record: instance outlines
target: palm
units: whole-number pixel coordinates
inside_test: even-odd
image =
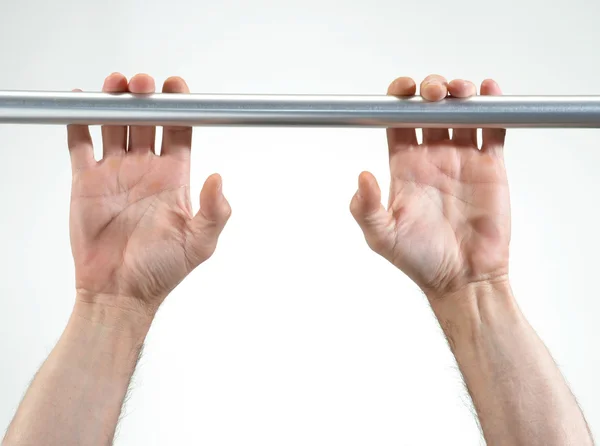
[[[201,191],[201,209],[193,216],[189,194],[189,181],[192,135],[192,128],[164,126],[160,156],[155,151],[156,128],[151,126],[104,126],[102,130],[103,159],[97,162],[94,158],[93,143],[88,126],[73,125],[68,127],[68,140],[73,170],[71,210],[71,240],[76,269],[76,285],[80,296],[87,301],[117,306],[143,303],[146,310],[155,311],[166,296],[190,271],[212,255],[220,235],[232,211],[221,190],[221,178],[217,175],[209,176]],[[155,91],[154,79],[146,75],[137,75],[128,82],[122,74],[114,73],[105,79],[103,91],[114,93],[127,91],[138,94],[148,94]],[[162,88],[164,93],[190,93],[182,78],[172,77],[166,80]]]
[[[417,142],[416,128],[392,128],[387,131],[390,160],[391,181],[388,208],[381,206],[381,193],[375,179],[367,171],[359,176],[359,189],[351,204],[351,210],[360,225],[371,248],[406,273],[428,294],[445,294],[473,282],[494,279],[507,274],[510,233],[509,196],[502,151],[505,135],[504,129],[483,129],[481,148],[479,147],[476,128],[462,128],[453,129],[452,138],[447,128],[423,128],[423,144]],[[430,75],[420,84],[421,96],[428,101],[442,100],[449,94],[454,97],[467,98],[477,94],[477,89],[472,82],[457,80],[448,83],[442,76]],[[416,83],[410,78],[398,78],[390,86],[389,93],[398,96],[413,96],[416,92]],[[481,86],[481,95],[497,95],[502,93],[495,81],[485,80]]]
[[[400,151],[391,156],[391,182],[388,214],[392,225],[386,235],[387,239],[385,256],[398,267],[404,270],[419,283],[436,289],[460,286],[465,282],[482,279],[490,275],[504,274],[510,235],[510,215],[508,187],[502,158],[471,148],[457,147],[449,141],[445,144],[430,146],[423,145],[412,150]]]
[[[171,158],[145,154],[110,159],[76,175],[73,182],[71,211],[72,244],[76,267],[78,288],[97,293],[154,297],[166,290],[170,290],[198,263],[197,259],[191,259],[186,240],[189,233],[188,223],[192,217],[189,195],[188,164]]]

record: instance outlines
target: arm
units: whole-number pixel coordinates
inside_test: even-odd
[[[134,371],[143,342],[150,325],[150,317],[136,312],[128,312],[113,307],[77,302],[66,328],[59,341],[35,377],[10,426],[5,441],[6,445],[35,445],[39,444],[58,445],[107,445],[111,444],[131,377]]]
[[[431,298],[432,307],[445,333],[452,351],[456,359],[477,412],[488,445],[593,445],[591,435],[580,408],[547,349],[518,308],[508,282],[503,280],[474,284],[451,295]]]
[[[476,129],[460,128],[451,133],[446,129],[423,129],[423,142],[418,144],[415,129],[388,129],[391,178],[388,208],[382,207],[380,190],[374,177],[366,171],[360,175],[358,190],[351,203],[351,211],[361,228],[370,247],[404,272],[424,291],[447,337],[474,403],[487,442],[491,445],[592,445],[592,439],[581,411],[548,351],[527,322],[515,302],[508,277],[510,230],[510,209],[508,187],[503,155],[505,129],[484,129],[481,147],[478,142]],[[430,101],[442,100],[449,94],[455,97],[467,97],[477,94],[477,88],[469,81],[455,80],[449,83],[441,76],[431,75],[421,85],[421,96]],[[398,96],[410,96],[416,94],[416,84],[411,78],[399,78],[390,85],[389,93]],[[481,86],[481,95],[501,95],[498,84],[487,79]]]
[[[73,312],[59,341],[35,377],[7,431],[3,444],[7,446],[28,445],[107,445],[112,443],[124,399],[147,333],[158,308],[169,293],[194,269],[213,254],[219,236],[232,210],[221,192],[221,178],[217,175],[210,176],[201,191],[201,206],[196,216],[192,214],[189,196],[189,177],[192,128],[164,127],[161,154],[154,153],[155,127],[103,126],[103,159],[96,162],[89,130],[86,126],[68,126],[68,141],[73,171],[70,224],[71,244],[75,263],[76,297]],[[121,74],[113,74],[106,79],[103,90],[110,92],[152,93],[155,81],[147,75],[137,75],[128,82]],[[189,92],[186,83],[181,78],[168,78],[162,90],[170,93]]]

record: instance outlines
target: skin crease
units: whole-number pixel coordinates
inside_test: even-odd
[[[2,445],[87,445],[112,444],[125,396],[141,350],[157,309],[168,293],[190,272],[213,254],[219,237],[231,213],[231,208],[223,195],[220,176],[215,174],[207,179],[200,193],[200,209],[194,216],[189,195],[192,128],[164,127],[160,156],[155,153],[155,127],[102,126],[103,157],[98,162],[94,158],[92,140],[87,126],[71,125],[68,129],[68,143],[72,167],[72,187],[70,217],[71,244],[74,259],[77,292],[73,312],[60,339],[34,378],[8,429]],[[144,74],[136,75],[129,82],[122,74],[114,73],[105,79],[103,91],[147,94],[155,91],[154,79]],[[190,90],[181,78],[173,77],[164,82],[163,93],[186,93]]]
[[[350,204],[350,209],[371,248],[409,276],[425,293],[449,343],[472,399],[486,443],[490,445],[519,445],[538,446],[593,445],[593,440],[582,412],[549,352],[521,312],[514,298],[508,278],[510,231],[510,212],[509,193],[503,155],[505,129],[483,129],[481,149],[477,142],[477,129],[454,129],[451,139],[448,129],[423,129],[423,142],[418,144],[415,129],[387,129],[391,178],[388,208],[381,205],[381,192],[373,175],[367,172],[360,173],[358,189]],[[478,94],[475,85],[469,81],[457,80],[450,82],[438,75],[430,75],[420,85],[420,94],[425,100],[438,101],[448,96],[465,98]],[[387,92],[397,96],[413,96],[416,92],[416,84],[411,78],[397,78]],[[485,80],[481,86],[481,95],[498,95],[502,92],[494,80]]]
[[[85,302],[106,301],[131,308],[135,307],[154,312],[168,293],[190,272],[214,253],[219,234],[232,211],[221,191],[221,179],[217,174],[208,178],[201,193],[201,211],[194,217],[189,197],[191,128],[165,128],[162,153],[156,156],[154,149],[155,127],[131,127],[127,150],[127,127],[103,126],[104,156],[100,162],[93,160],[91,141],[85,128],[70,126],[70,146],[74,165],[71,204],[71,240],[76,272],[76,286],[80,300]],[[103,91],[110,92],[130,91],[137,93],[149,93],[154,91],[154,80],[145,74],[136,76],[128,83],[124,76],[117,73],[106,78]],[[190,92],[187,86],[181,78],[170,78],[165,83],[163,92]]]
[[[62,336],[32,382],[7,431],[3,445],[87,445],[112,444],[127,389],[156,310],[167,295],[193,269],[211,256],[232,210],[222,193],[221,178],[214,174],[207,179],[200,194],[200,209],[194,216],[189,198],[191,128],[164,127],[160,156],[154,152],[155,127],[103,126],[103,160],[95,161],[89,129],[85,126],[68,126],[68,143],[73,169],[70,230],[76,273],[77,295],[73,312]],[[389,129],[388,134],[391,180],[389,207],[382,206],[380,190],[374,177],[366,171],[359,176],[359,187],[349,207],[361,227],[369,246],[411,277],[426,294],[448,340],[472,398],[487,445],[584,446],[593,444],[585,419],[553,359],[516,305],[508,279],[508,248],[510,240],[510,210],[508,188],[502,152],[504,129],[483,129],[483,142],[479,150],[476,129],[455,129],[451,140],[447,129],[423,129],[423,144],[417,144],[416,129]],[[447,96],[468,97],[477,94],[476,87],[469,81],[455,80],[449,83],[439,75],[431,75],[420,85],[421,96],[434,102]],[[104,92],[153,93],[155,80],[146,75],[136,75],[129,81],[118,72],[105,79]],[[389,87],[389,94],[408,96],[416,94],[416,84],[411,78],[399,78]],[[177,77],[166,80],[163,92],[189,92],[186,82]],[[487,79],[481,86],[481,94],[501,94],[497,83]]]
[[[351,211],[361,226],[370,247],[403,271],[429,295],[444,295],[462,288],[470,283],[507,277],[508,271],[508,247],[510,239],[510,214],[509,193],[502,151],[505,131],[501,129],[487,129],[483,131],[483,148],[478,149],[476,129],[456,129],[451,140],[447,130],[435,129],[423,129],[423,144],[418,144],[415,129],[388,129],[391,179],[388,208],[381,206],[381,190],[372,174],[364,171],[359,177],[359,188],[351,203]],[[448,95],[464,98],[478,93],[475,85],[468,81],[456,80],[449,83],[441,76],[431,75],[421,84],[421,95],[427,100],[438,100]],[[413,96],[417,86],[411,78],[399,78],[390,85],[388,93],[398,96]],[[493,80],[485,80],[480,88],[483,95],[500,95],[500,88]]]

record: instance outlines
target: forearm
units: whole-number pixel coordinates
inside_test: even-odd
[[[124,311],[113,306],[87,303],[78,300],[67,326],[59,341],[35,377],[22,402],[8,430],[3,445],[108,445],[112,442],[125,395],[151,321],[149,317],[131,310]]]
[[[488,445],[562,445],[591,446],[592,439],[580,408],[551,356],[541,340],[525,319],[515,302],[508,281],[501,280],[494,283],[478,283],[455,295],[439,296],[429,296],[434,311],[447,337],[474,403]]]

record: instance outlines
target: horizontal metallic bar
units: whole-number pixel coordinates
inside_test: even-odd
[[[42,92],[0,91],[0,123],[33,124],[90,124],[212,126],[398,127],[447,128],[483,127],[488,128],[545,128],[549,127],[568,128],[600,128],[600,96],[478,96],[466,99],[449,98],[438,102],[428,102],[417,96],[406,98],[380,95],[226,95],[204,94],[154,94],[146,95],[75,92]]]

